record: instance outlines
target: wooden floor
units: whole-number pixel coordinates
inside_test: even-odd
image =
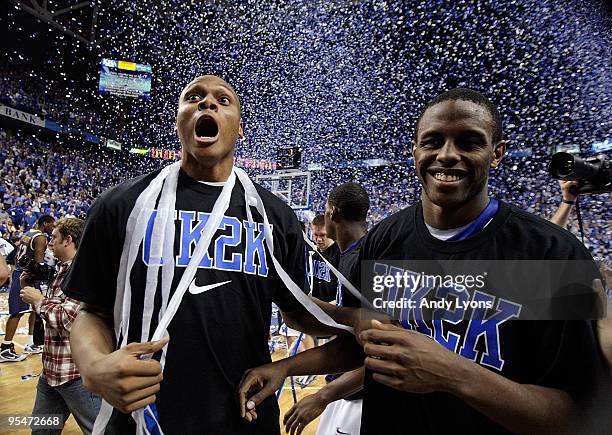
[[[23,361],[15,363],[0,363],[0,414],[31,414],[36,394],[37,377],[32,377],[23,381],[22,377],[30,375],[39,375],[42,369],[41,354],[29,356]],[[281,433],[286,434],[282,425],[282,416],[293,406],[293,399],[289,380],[287,380],[279,401],[281,412]],[[14,339],[16,350],[20,354],[27,340],[27,315],[23,315],[17,333]],[[301,389],[296,385],[296,391],[298,399],[314,393],[325,384],[324,378],[320,375],[311,386]],[[71,415],[65,426],[62,434],[81,434],[80,429]],[[301,434],[307,435],[315,435],[319,419],[318,419],[309,424]],[[0,293],[0,312],[6,312],[6,293]],[[10,431],[0,428],[0,434],[10,433],[26,434],[31,432],[27,430]],[[4,333],[5,328],[6,316],[0,316],[0,332]],[[273,360],[284,358],[286,350],[275,352]]]

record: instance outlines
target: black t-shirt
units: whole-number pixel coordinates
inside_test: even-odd
[[[366,237],[363,237],[349,246],[344,252],[339,252],[338,271],[349,280],[355,287],[359,288],[359,282],[354,280],[353,271],[358,262],[362,244]],[[345,286],[340,283],[338,283],[337,293],[342,296],[339,297],[339,302],[341,306],[355,306],[359,304],[358,300]],[[363,398],[363,389],[362,389],[344,398],[346,400],[358,400]],[[343,374],[336,376],[336,379],[343,375]]]
[[[471,359],[490,370],[519,383],[540,385],[565,390],[581,402],[589,397],[605,367],[595,331],[595,322],[575,320],[563,321],[532,321],[504,319],[500,317],[484,331],[471,328],[468,319],[455,324],[442,320],[442,329],[436,329],[429,320],[417,322],[411,316],[410,327],[428,335],[447,347],[456,338],[455,351]],[[488,226],[472,237],[462,241],[442,241],[431,236],[424,223],[420,202],[391,216],[370,231],[362,245],[360,259],[353,271],[351,281],[360,281],[362,260],[513,260],[592,259],[587,250],[568,232],[546,221],[500,201],[499,211]],[[411,394],[390,388],[374,381],[370,372],[366,371],[361,434],[411,433],[416,434],[476,433],[506,433],[506,430],[456,397],[447,393]]]
[[[168,347],[163,381],[156,402],[160,424],[166,434],[270,434],[279,433],[279,410],[273,395],[258,406],[258,421],[248,424],[241,419],[235,398],[236,389],[245,370],[271,362],[267,345],[272,301],[285,311],[302,310],[301,306],[278,277],[264,242],[262,218],[252,206],[254,225],[247,222],[243,187],[237,182],[232,193],[230,205],[195,276],[195,284],[200,286],[227,281],[231,282],[200,294],[186,293],[168,329],[170,340]],[[92,207],[71,273],[64,282],[65,293],[72,298],[112,310],[115,302],[116,282],[128,218],[137,198],[156,175],[157,171],[124,183],[105,192]],[[171,290],[172,295],[189,261],[196,242],[221,188],[204,184],[192,179],[181,170],[176,199],[175,272]],[[298,285],[306,287],[306,278],[302,232],[295,214],[284,202],[256,184],[258,193],[263,199],[274,233],[275,255],[283,267]],[[146,271],[145,262],[155,261],[149,253],[152,218],[131,274],[132,296],[128,342],[140,342]],[[128,433],[134,429],[131,417],[115,411],[111,422],[116,433]],[[154,331],[161,299],[159,280],[150,334]]]
[[[322,252],[316,250],[313,256],[313,287],[312,296],[326,302],[330,302],[336,299],[336,293],[338,282],[336,275],[331,271],[327,263],[320,257],[322,256],[330,262],[336,269],[338,265],[339,251],[337,244],[335,242]]]
[[[358,265],[362,245],[365,239],[365,236],[352,243],[344,252],[339,252],[338,270],[358,289],[360,285],[359,278],[354,276],[354,270]],[[339,301],[340,306],[357,306],[359,303],[358,299],[344,286],[338,282],[337,292],[340,296]]]

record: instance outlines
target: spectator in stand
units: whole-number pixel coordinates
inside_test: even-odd
[[[35,224],[37,219],[37,217],[33,215],[31,210],[26,210],[25,213],[23,220],[23,225],[25,230],[31,229]]]
[[[4,209],[4,204],[2,203],[0,203],[0,224],[4,223],[10,218],[8,214]]]
[[[20,225],[22,222],[24,216],[24,212],[21,203],[21,201],[16,201],[14,206],[9,209],[8,213],[11,219],[15,225]]]
[[[85,217],[90,205],[100,192],[122,181],[124,176],[133,177],[156,168],[167,162],[145,158],[119,157],[114,152],[92,148],[71,149],[61,144],[45,143],[34,137],[8,131],[0,130],[0,158],[5,161],[0,173],[0,183],[7,189],[3,199],[4,204],[2,212],[11,207],[16,221],[10,220],[4,223],[0,220],[1,229],[9,238],[21,234],[23,230],[20,225],[28,226],[26,219],[26,211],[30,211],[34,218],[45,212],[57,218],[66,217]],[[65,179],[66,189],[61,189],[61,178]],[[99,169],[108,167],[108,171]]]

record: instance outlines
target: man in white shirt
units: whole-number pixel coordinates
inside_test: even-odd
[[[0,286],[4,285],[10,275],[10,268],[6,262],[6,258],[14,249],[11,243],[0,237]]]

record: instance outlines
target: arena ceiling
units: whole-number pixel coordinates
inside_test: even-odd
[[[173,128],[176,98],[184,84],[202,71],[222,75],[236,87],[241,95],[249,139],[240,146],[245,155],[272,160],[275,147],[299,144],[312,150],[305,158],[337,160],[339,155],[345,159],[398,158],[397,153],[410,139],[419,108],[440,91],[461,85],[485,91],[502,109],[505,129],[514,149],[549,150],[552,143],[565,143],[585,146],[609,136],[609,85],[610,9],[600,0],[561,0],[534,1],[528,0],[457,0],[457,5],[440,2],[407,2],[400,0],[280,0],[272,1],[180,0],[135,1],[119,0],[12,0],[0,3],[0,25],[11,33],[0,47],[0,63],[22,75],[44,79],[48,88],[66,89],[78,106],[105,105],[101,110],[113,114],[123,109],[134,132],[116,139],[138,143],[143,130],[150,131],[155,143],[177,144]],[[98,96],[100,57],[150,64],[154,68],[152,100],[146,102]]]
[[[38,22],[47,24],[76,39],[91,48],[100,48],[100,44],[124,33],[126,29],[117,28],[113,25],[111,16],[114,9],[110,2],[67,0],[9,0],[16,8],[31,15],[36,18]]]
[[[194,0],[182,2],[157,0],[144,1],[136,3],[126,0],[9,0],[15,9],[28,14],[35,18],[35,23],[47,25],[52,27],[84,44],[88,48],[95,51],[109,51],[112,41],[121,39],[125,40],[130,38],[134,32],[147,32],[147,28],[136,25],[146,15],[149,19],[149,23],[166,29],[175,28],[176,21],[179,20],[183,11],[192,11],[194,6],[200,10],[221,10],[229,2],[209,0]],[[167,55],[168,51],[166,47],[156,47],[155,53]],[[189,42],[198,42],[194,40]]]

